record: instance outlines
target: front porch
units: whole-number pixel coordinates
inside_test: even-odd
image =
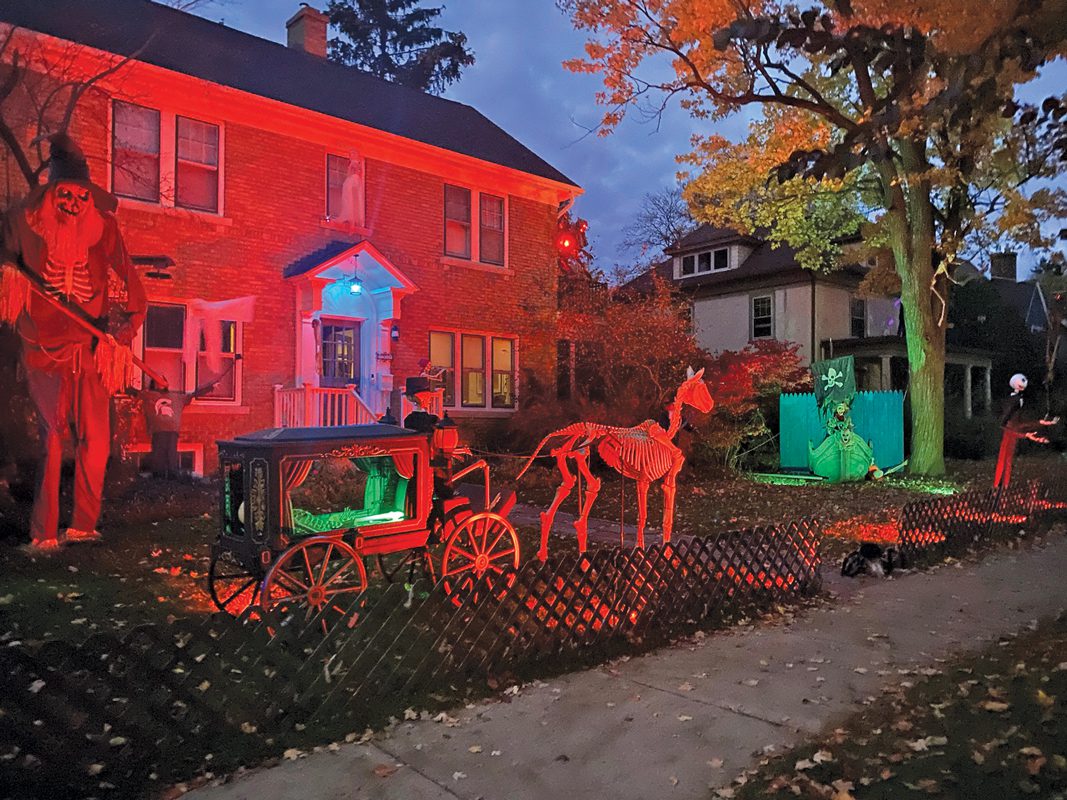
[[[858,387],[862,390],[906,390],[908,383],[907,349],[905,338],[896,336],[824,340],[821,344],[821,358],[854,355]],[[971,419],[975,412],[990,413],[992,406],[992,390],[991,379],[992,357],[987,350],[948,344],[946,348],[946,395],[959,397],[965,419]],[[976,391],[974,371],[978,369],[978,386]]]
[[[418,287],[384,257],[367,239],[356,243],[334,242],[287,267],[285,277],[296,285],[296,308],[295,373],[293,386],[274,386],[274,422],[276,427],[312,427],[375,423],[390,409],[394,394],[393,349],[397,339],[402,299]]]

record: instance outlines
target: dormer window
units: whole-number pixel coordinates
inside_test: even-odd
[[[715,249],[681,256],[678,277],[685,277],[722,271],[730,269],[730,256],[728,247]]]

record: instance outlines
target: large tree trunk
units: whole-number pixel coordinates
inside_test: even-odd
[[[887,219],[896,268],[901,280],[901,297],[904,313],[909,369],[909,393],[912,425],[909,470],[912,474],[930,476],[944,474],[944,411],[945,332],[944,317],[948,286],[943,277],[938,276],[936,285],[940,298],[932,291],[935,286],[933,209],[928,186],[918,179],[905,193],[897,195],[899,202],[888,212]]]

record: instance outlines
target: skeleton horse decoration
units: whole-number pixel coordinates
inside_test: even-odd
[[[538,558],[543,561],[547,558],[547,541],[556,513],[578,481],[567,461],[573,461],[578,475],[586,481],[587,490],[575,523],[580,553],[587,550],[588,518],[601,486],[601,481],[592,474],[589,464],[591,446],[595,444],[599,454],[608,465],[623,477],[636,480],[638,512],[637,523],[637,547],[644,547],[644,532],[647,516],[648,491],[653,482],[663,478],[664,509],[662,530],[664,543],[669,542],[672,530],[677,477],[685,461],[683,452],[673,441],[682,425],[682,408],[688,405],[703,413],[711,412],[715,403],[703,379],[704,369],[695,372],[689,367],[685,379],[666,408],[669,422],[666,429],[657,421],[649,420],[628,428],[580,421],[545,436],[516,477],[520,479],[550,440],[562,438],[563,442],[548,452],[555,461],[563,479],[548,510],[541,514],[541,541]]]

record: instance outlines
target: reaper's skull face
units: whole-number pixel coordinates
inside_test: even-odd
[[[55,205],[61,220],[65,217],[72,221],[80,217],[89,206],[91,199],[89,189],[77,183],[62,182],[56,185],[55,194]]]

